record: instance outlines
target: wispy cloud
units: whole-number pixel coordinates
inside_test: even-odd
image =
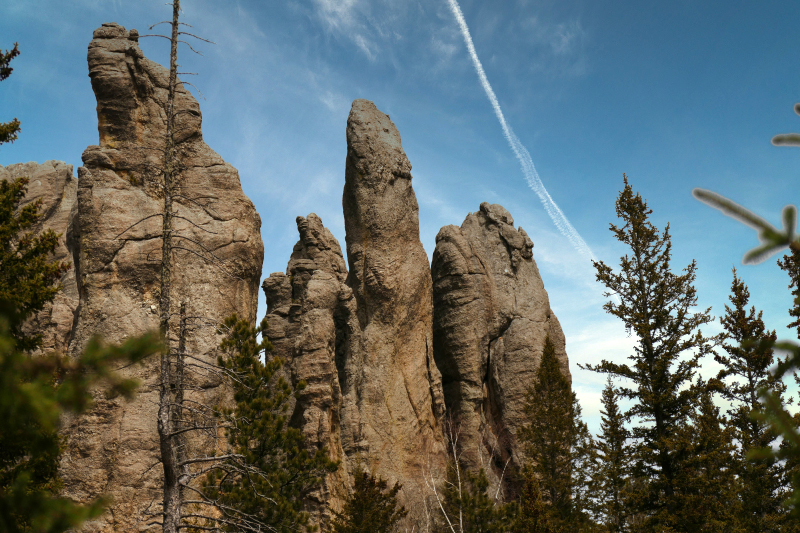
[[[575,19],[562,22],[545,21],[535,16],[521,19],[519,23],[521,30],[518,34],[531,45],[540,50],[538,56],[529,64],[529,68],[539,71],[547,71],[552,74],[563,75],[584,75],[587,70],[587,63],[585,55],[585,44],[588,38],[587,34],[579,20]]]
[[[361,0],[314,0],[317,15],[322,21],[328,31],[351,40],[367,57],[371,61],[375,61],[379,48],[370,36],[371,29],[365,21],[369,19],[367,10],[370,7]]]
[[[340,31],[348,31],[356,25],[356,12],[359,7],[359,0],[314,0],[320,15],[330,28]]]

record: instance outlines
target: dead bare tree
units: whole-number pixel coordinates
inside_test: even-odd
[[[258,487],[274,485],[274,472],[265,471],[264,457],[272,453],[279,463],[287,454],[281,449],[271,451],[261,446],[260,457],[238,453],[231,437],[253,423],[252,419],[204,400],[197,384],[201,379],[231,383],[234,389],[258,391],[273,385],[283,388],[276,392],[275,411],[292,394],[288,384],[270,383],[270,378],[280,366],[280,360],[270,364],[271,373],[262,366],[260,376],[248,375],[248,370],[211,359],[208,354],[192,354],[187,348],[187,338],[198,328],[211,328],[223,334],[226,328],[240,328],[242,323],[231,318],[223,324],[201,317],[188,315],[186,301],[180,301],[176,322],[174,285],[176,252],[182,251],[200,258],[230,277],[239,279],[215,253],[200,240],[175,227],[175,220],[181,220],[202,231],[212,233],[178,211],[179,204],[192,204],[209,213],[209,206],[199,198],[191,198],[180,187],[183,166],[178,138],[180,127],[176,118],[186,110],[177,109],[176,94],[180,85],[192,85],[178,79],[178,44],[184,43],[197,52],[181,35],[212,42],[180,29],[187,24],[180,22],[180,0],[172,0],[172,21],[163,21],[151,27],[167,23],[171,28],[171,35],[141,35],[170,39],[170,60],[168,94],[165,104],[166,126],[162,165],[149,169],[161,178],[158,184],[163,193],[163,207],[160,212],[145,216],[119,234],[118,238],[142,222],[158,217],[162,218],[160,267],[159,324],[164,348],[160,357],[157,420],[161,464],[163,468],[163,492],[160,505],[154,500],[145,512],[146,524],[160,526],[164,533],[177,533],[181,530],[258,532],[300,530],[293,523],[275,528],[259,510],[248,512],[231,503],[222,487],[227,483],[238,483],[249,488],[254,498],[269,507],[276,499]],[[330,470],[332,463],[318,454],[307,460],[294,458],[290,483],[304,487],[317,482],[316,476]],[[255,345],[259,354],[270,347],[265,339]],[[287,440],[297,448],[297,435]],[[250,328],[249,333],[260,333],[262,328]],[[304,470],[296,465],[310,466]],[[278,419],[277,427],[285,424]]]
[[[497,483],[497,487],[490,487],[487,481],[484,489],[478,480],[486,476],[482,473],[467,472],[462,466],[462,447],[459,441],[460,435],[458,424],[449,418],[445,423],[445,435],[448,447],[448,473],[436,473],[431,469],[424,473],[425,485],[431,496],[435,509],[429,510],[426,503],[425,509],[429,524],[428,529],[438,521],[439,527],[452,533],[462,533],[473,530],[475,524],[470,523],[475,517],[475,509],[467,509],[471,506],[484,506],[483,518],[495,521],[500,521],[506,518],[503,508],[501,489],[503,482],[502,475]],[[483,450],[478,449],[481,465],[487,465],[496,458],[497,452],[493,447],[489,452],[489,457],[485,459]],[[486,494],[479,494],[483,489]]]

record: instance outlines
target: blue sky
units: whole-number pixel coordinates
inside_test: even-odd
[[[800,4],[794,2],[563,0],[460,1],[478,55],[508,122],[530,154],[549,193],[597,257],[614,266],[625,251],[608,232],[624,171],[654,211],[652,219],[659,227],[671,223],[676,270],[697,259],[699,303],[719,318],[727,299],[734,264],[750,288],[753,302],[780,336],[788,336],[789,281],[772,259],[759,266],[741,266],[741,256],[756,243],[755,233],[691,198],[692,187],[710,188],[748,206],[777,224],[781,207],[797,200],[798,150],[770,146],[773,134],[800,130],[800,119],[792,111],[800,83],[798,64]],[[353,98],[370,98],[396,122],[412,165],[423,243],[430,256],[439,227],[460,222],[483,201],[503,204],[533,239],[535,257],[555,311],[565,330],[574,382],[590,424],[595,427],[602,377],[580,370],[576,363],[625,358],[633,344],[618,321],[602,312],[603,295],[590,263],[560,234],[526,182],[479,81],[447,0],[183,0],[184,20],[217,45],[201,45],[203,58],[184,51],[180,61],[202,92],[203,132],[207,143],[239,170],[244,189],[261,213],[266,254],[264,273],[283,271],[297,236],[294,218],[315,211],[343,245],[345,234],[340,201],[344,176],[346,118]],[[0,122],[17,116],[24,126],[18,142],[0,147],[0,164],[58,159],[78,167],[85,146],[98,143],[95,104],[88,77],[85,51],[95,28],[110,20],[141,31],[171,14],[162,0],[5,0],[0,3],[0,50],[19,42],[22,53],[11,77],[0,85]],[[145,55],[164,64],[169,50],[162,39],[141,39]],[[705,361],[704,374],[716,373],[713,361]]]

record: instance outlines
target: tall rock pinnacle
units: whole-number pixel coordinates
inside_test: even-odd
[[[434,362],[432,331],[433,308],[430,271],[427,257],[419,239],[418,208],[411,182],[411,166],[401,146],[400,135],[391,120],[367,100],[355,100],[347,124],[347,154],[343,200],[349,274],[337,241],[314,214],[296,219],[301,240],[295,246],[286,274],[274,273],[264,283],[268,304],[269,336],[275,347],[274,353],[285,359],[293,383],[303,380],[309,385],[297,398],[292,423],[303,430],[310,447],[327,446],[333,458],[343,461],[341,470],[330,478],[311,506],[324,516],[326,502],[336,509],[340,504],[338,497],[347,493],[353,469],[364,468],[403,488],[400,499],[411,512],[409,522],[418,526],[424,522],[422,502],[430,497],[425,488],[425,473],[444,473],[446,457],[442,428],[444,405],[440,376]]]
[[[138,33],[110,22],[95,31],[88,52],[89,74],[97,102],[99,146],[88,146],[83,155],[84,166],[78,169],[78,206],[74,229],[78,250],[77,272],[80,304],[69,353],[78,354],[92,335],[100,334],[111,343],[158,328],[159,261],[161,252],[161,216],[139,221],[164,210],[161,173],[166,132],[167,70],[144,57],[138,45]],[[185,302],[189,316],[198,317],[187,340],[187,353],[213,362],[220,339],[213,325],[235,312],[241,317],[255,320],[258,285],[263,257],[259,217],[251,201],[243,193],[237,172],[202,140],[200,108],[194,97],[179,84],[177,91],[176,143],[181,170],[177,179],[176,222],[172,290],[174,304]],[[160,508],[161,473],[156,425],[158,363],[154,357],[144,367],[128,368],[123,372],[142,381],[137,398],[132,403],[98,396],[92,411],[65,424],[69,442],[61,465],[66,497],[86,502],[105,493],[114,499],[108,513],[82,527],[84,531],[119,531],[141,527],[150,520],[144,510]],[[226,394],[219,382],[210,376],[195,383],[199,400],[212,402]]]
[[[343,393],[346,399],[342,413],[343,446],[348,453],[362,453],[376,471],[404,484],[409,495],[414,494],[431,457],[441,457],[443,440],[440,418],[444,411],[439,373],[433,357],[431,281],[428,259],[419,238],[418,206],[411,182],[411,165],[402,148],[400,136],[393,122],[370,101],[355,100],[347,122],[347,153],[343,202],[349,270],[347,282],[356,297],[359,334],[350,339],[350,353],[344,364]]]
[[[535,379],[541,359],[545,336],[549,334],[566,375],[569,376],[564,336],[555,314],[551,311],[548,296],[532,254],[533,243],[523,228],[515,229],[512,217],[502,206],[483,202],[479,211],[468,215],[460,228],[456,226],[444,226],[437,236],[432,262],[434,313],[434,343],[437,363],[441,371],[448,412],[460,430],[460,451],[466,467],[475,471],[483,466],[493,484],[503,481],[507,496],[512,496],[517,488],[513,474],[523,463],[524,458],[516,436],[517,430],[525,424],[524,404],[526,392]]]

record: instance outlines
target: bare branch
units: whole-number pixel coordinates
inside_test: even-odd
[[[195,38],[201,41],[215,45],[218,44],[212,41],[198,36],[188,32],[178,32],[180,36],[181,35],[187,35]]]
[[[117,239],[122,235],[137,225],[151,218],[158,217],[164,217],[163,213],[156,213],[143,218],[139,220],[127,228],[117,235],[116,234],[115,239]]]
[[[184,220],[188,222],[199,229],[208,233],[215,234],[219,234],[216,232],[214,232],[206,229],[200,226],[189,219],[185,217],[178,215],[174,215],[174,218],[178,218]]]
[[[227,459],[238,458],[240,459],[244,457],[239,454],[225,454],[227,455],[205,457],[199,458],[188,459],[178,464],[178,466],[183,466],[191,464],[216,461]]]
[[[181,43],[185,44],[189,47],[191,51],[201,56],[203,56],[203,54],[192,47],[191,44],[183,40],[178,40],[179,43]]]

